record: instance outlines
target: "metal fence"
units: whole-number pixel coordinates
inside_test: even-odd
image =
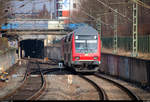
[[[138,52],[146,53],[150,53],[150,35],[146,35],[148,36],[139,36],[138,39]],[[132,51],[133,47],[132,43],[134,42],[132,40],[134,39],[131,37],[118,37],[118,48],[121,49],[125,50],[126,51]],[[113,42],[114,41],[113,37],[102,37],[102,43],[104,48],[108,48],[113,49],[113,45],[114,47]]]

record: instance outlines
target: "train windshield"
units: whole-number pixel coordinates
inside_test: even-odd
[[[79,53],[96,53],[97,51],[97,39],[92,39],[94,40],[75,40],[75,44],[76,52]]]

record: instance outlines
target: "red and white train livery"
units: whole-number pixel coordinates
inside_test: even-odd
[[[81,27],[73,31],[61,39],[61,56],[65,66],[71,67],[75,69],[75,70],[79,72],[88,71],[97,71],[101,62],[101,41],[100,36],[97,31],[93,28],[89,26],[83,26],[85,27]]]

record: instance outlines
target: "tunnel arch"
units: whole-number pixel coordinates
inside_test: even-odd
[[[27,57],[30,56],[30,58],[39,58],[43,59],[44,57],[44,40],[31,39],[28,39],[20,41],[20,46],[21,50],[24,50],[24,54],[26,54],[23,56]],[[22,57],[22,54],[21,55]]]

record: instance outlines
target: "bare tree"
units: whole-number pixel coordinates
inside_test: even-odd
[[[45,4],[44,3],[43,8],[40,12],[38,18],[49,19],[50,18],[50,14],[47,9]]]
[[[11,11],[10,12],[11,6],[11,1],[9,0],[0,0],[0,25],[1,25],[7,22],[7,17],[10,15]],[[8,48],[8,42],[7,38],[0,38],[0,52],[2,52]]]
[[[11,1],[9,0],[0,0],[0,16],[1,14],[0,19],[0,25],[3,24],[7,21],[7,17],[11,15]],[[4,15],[5,15],[5,16],[4,17]]]
[[[132,28],[133,24],[132,20],[133,16],[133,2],[132,2],[129,0],[81,0],[78,12],[75,12],[73,16],[72,14],[72,19],[77,19],[76,22],[84,22],[89,24],[96,28],[96,21],[98,17],[101,17],[102,22],[103,20],[102,27],[102,31],[104,36],[113,36],[114,16],[116,13],[117,15],[118,25],[117,27],[118,31],[118,35],[121,36],[132,36]],[[139,19],[138,17],[139,23],[139,34],[150,34],[150,29],[147,28],[150,26],[149,19],[150,15],[148,14],[150,13],[149,9],[143,7],[139,5]],[[150,1],[145,1],[146,4],[150,4]],[[118,13],[114,12],[115,9],[119,10],[118,11]],[[103,3],[107,5],[105,5],[101,4]],[[98,2],[99,1],[101,2]],[[110,9],[111,8],[113,9]]]

